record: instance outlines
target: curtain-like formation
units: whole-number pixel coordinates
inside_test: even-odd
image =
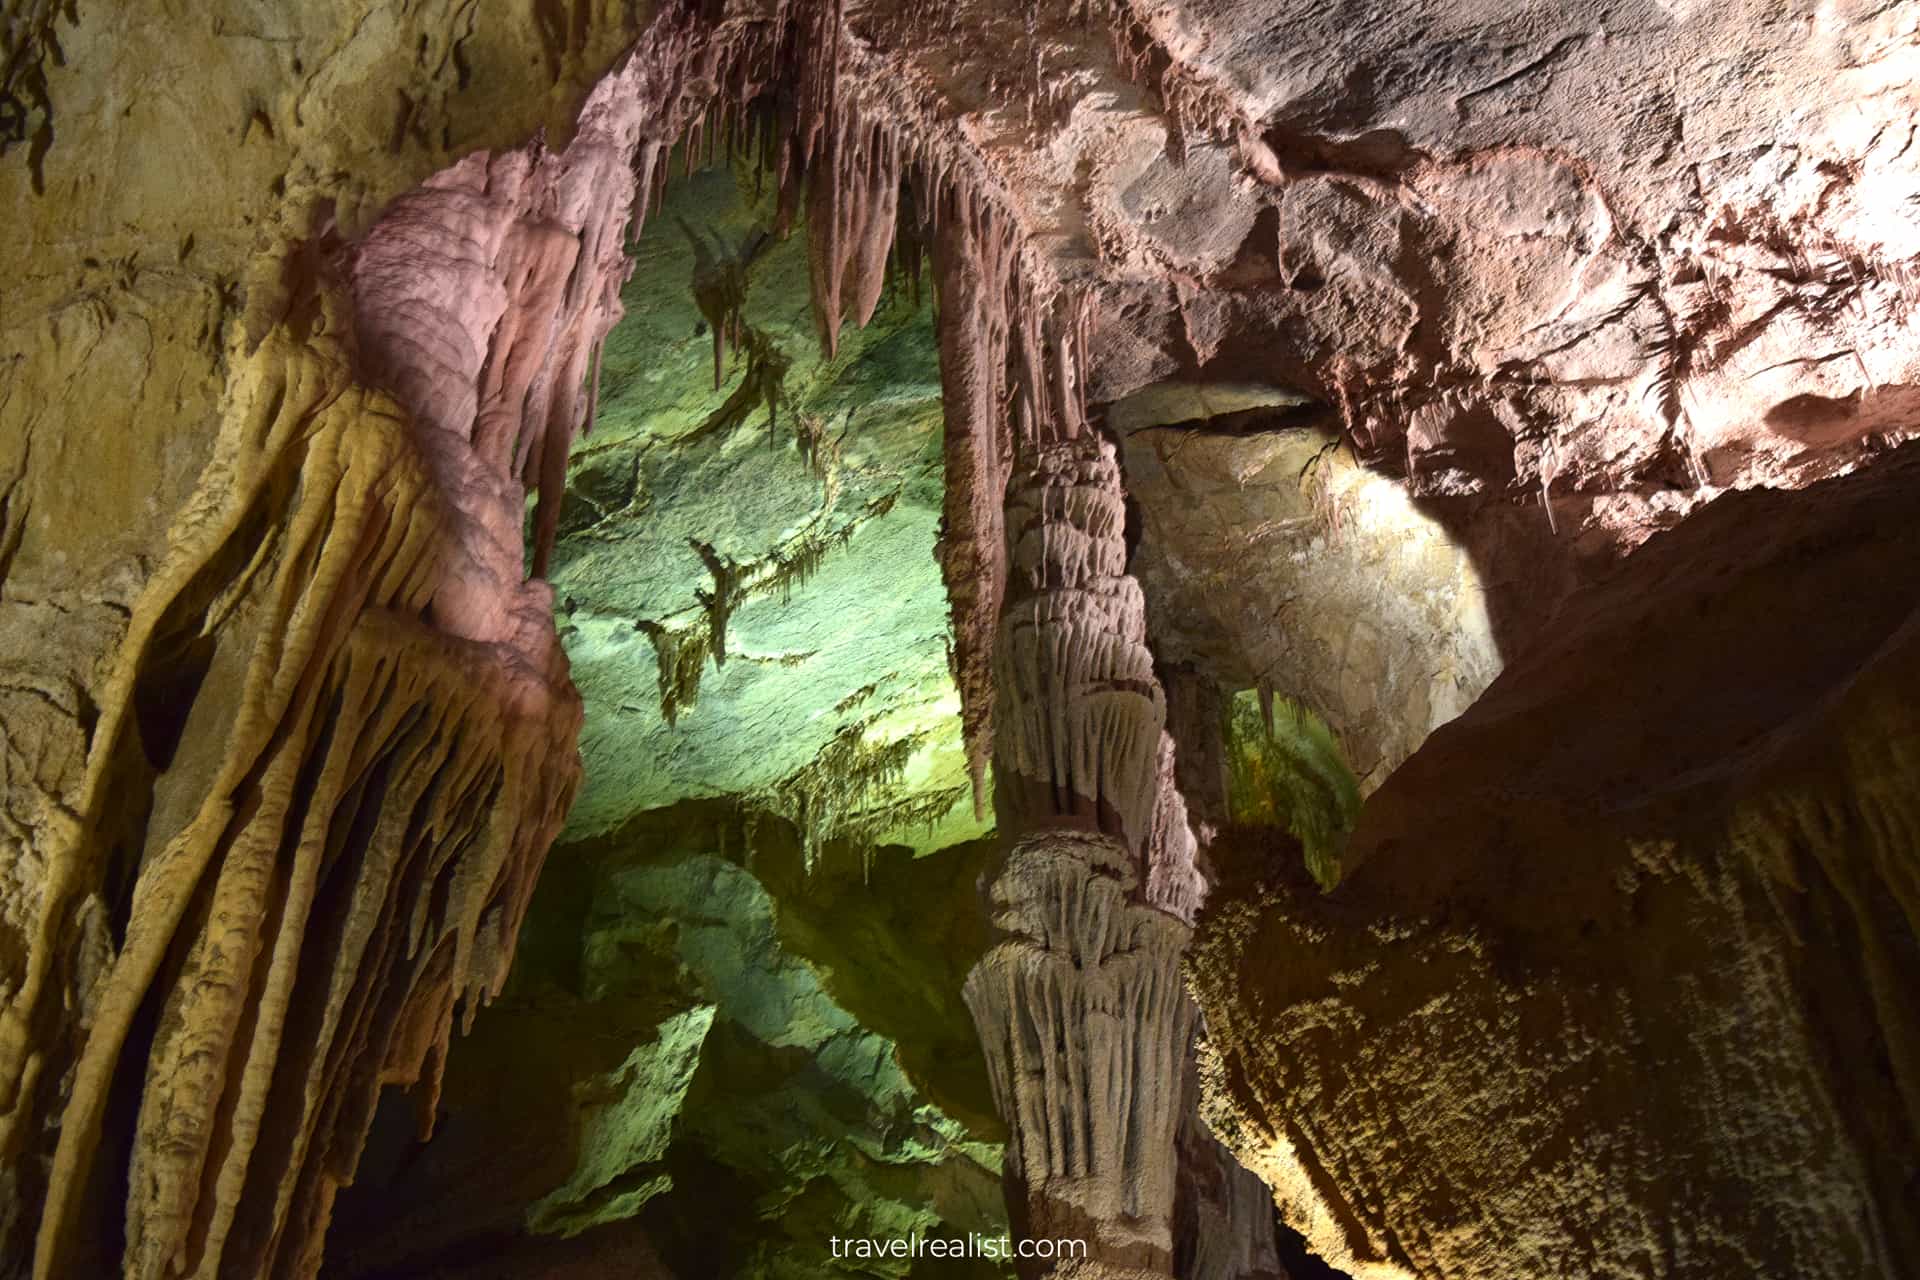
[[[578,785],[580,708],[554,628],[544,572],[571,440],[591,420],[595,353],[617,316],[627,223],[646,209],[633,162],[683,131],[714,53],[688,22],[663,20],[587,103],[570,146],[474,154],[395,203],[359,243],[345,246],[327,229],[266,259],[229,347],[228,385],[213,456],[137,605],[94,724],[80,804],[58,822],[40,893],[27,899],[29,945],[0,1017],[0,1275],[245,1278],[316,1275],[333,1193],[351,1178],[382,1086],[415,1086],[426,1131],[454,1024],[501,988],[536,875]],[[523,520],[527,493],[539,493],[532,578],[523,564]]]
[[[312,1275],[332,1190],[349,1176],[381,1085],[422,1083],[425,1116],[456,1013],[499,989],[539,864],[576,786],[579,707],[556,644],[535,652],[449,633],[434,617],[456,523],[392,400],[351,383],[342,307],[323,291],[274,328],[233,377],[219,450],[139,607],[95,737],[84,801],[53,861],[24,985],[7,1004],[0,1058],[14,1193],[46,1199],[38,1223],[16,1218],[6,1251],[42,1277],[121,1272],[134,1277]],[[69,970],[79,920],[104,909],[111,876],[132,873],[123,938],[91,982],[76,985]],[[61,1037],[35,1034],[83,1002],[73,1060],[60,1061]],[[135,847],[117,839],[138,811],[148,816]]]

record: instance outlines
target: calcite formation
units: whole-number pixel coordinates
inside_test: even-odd
[[[967,986],[1003,1119],[1016,1228],[1093,1242],[1093,1276],[1272,1270],[1246,1186],[1209,1165],[1186,1092],[1196,1018],[1180,956],[1207,1024],[1195,1104],[1318,1251],[1356,1275],[1910,1275],[1916,1250],[1914,972],[1912,438],[1920,418],[1920,176],[1915,5],[1449,4],[1043,1],[1018,6],[790,0],[291,6],[213,0],[195,17],[33,0],[0,19],[0,191],[11,214],[0,347],[0,1276],[311,1276],[385,1084],[414,1085],[428,1128],[453,1026],[502,986],[534,880],[577,787],[579,715],[548,588],[573,442],[590,427],[630,252],[673,167],[730,161],[773,180],[773,236],[804,228],[814,329],[831,360],[899,280],[934,284],[946,482],[940,550],[967,767],[1008,851],[990,891],[1000,937]],[[705,573],[698,631],[641,617],[667,721],[686,713],[745,601],[817,569],[825,542],[758,568],[693,538]],[[779,409],[788,364],[743,318],[745,270],[767,241],[714,247],[693,227],[703,342],[745,369],[710,436]],[[1338,822],[1252,807],[1227,713],[1246,693],[1302,708]],[[905,768],[856,718],[802,767],[773,789],[812,849],[856,830],[867,783]],[[824,484],[841,437],[801,417],[794,445]],[[1370,796],[1344,851],[1310,847],[1347,818],[1347,765]]]
[[[1009,585],[995,652],[995,802],[1008,855],[992,886],[995,924],[1008,936],[970,974],[966,990],[991,1070],[997,1104],[1009,1127],[1009,1190],[1018,1229],[1032,1238],[1085,1240],[1097,1276],[1171,1275],[1177,1128],[1193,1010],[1179,978],[1179,963],[1200,894],[1194,841],[1173,781],[1171,740],[1164,735],[1165,703],[1146,648],[1143,600],[1125,565],[1122,494],[1113,445],[1091,433],[1068,434],[1063,423],[1045,440],[1026,429],[1005,515]]]
[[[350,1166],[381,1083],[425,1081],[428,1105],[457,1009],[499,989],[540,859],[563,819],[578,773],[570,747],[579,719],[558,647],[518,648],[513,636],[464,633],[435,614],[459,519],[409,434],[409,419],[391,398],[354,387],[347,352],[328,332],[352,330],[339,302],[319,281],[251,351],[236,350],[220,442],[163,562],[134,604],[75,799],[35,857],[45,875],[20,922],[21,963],[4,1021],[11,1189],[15,1205],[42,1203],[39,1218],[13,1217],[5,1252],[43,1277],[108,1268],[123,1239],[127,1275],[311,1274],[333,1191]],[[102,1164],[127,1161],[125,1210],[100,1195]],[[131,1132],[102,1133],[132,1108]]]
[[[10,881],[7,993],[0,1019],[0,1095],[5,1096],[0,1264],[9,1275],[314,1275],[335,1190],[350,1178],[382,1085],[416,1085],[426,1130],[455,1020],[501,988],[536,874],[577,786],[579,709],[551,623],[549,592],[521,569],[521,495],[547,478],[586,415],[577,384],[625,262],[617,242],[624,216],[593,201],[611,154],[622,172],[647,89],[614,79],[584,114],[576,149],[556,155],[537,145],[455,170],[349,251],[324,208],[305,237],[258,263],[243,318],[200,336],[227,371],[199,481],[173,518],[100,673],[75,701],[83,736],[4,846]],[[38,549],[7,582],[16,591],[47,573]],[[58,725],[11,719],[8,737],[24,745]],[[489,192],[461,183],[477,167]]]

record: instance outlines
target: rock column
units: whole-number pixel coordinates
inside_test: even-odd
[[[1090,433],[1026,448],[1010,481],[1005,521],[1009,575],[995,651],[995,803],[1008,854],[991,891],[994,922],[1006,936],[971,973],[965,991],[988,1060],[997,1104],[1010,1129],[1007,1180],[1015,1232],[1042,1246],[1061,1239],[1086,1241],[1086,1261],[1034,1259],[1019,1263],[1025,1276],[1114,1277],[1171,1276],[1176,1134],[1192,1015],[1178,973],[1200,887],[1184,810],[1171,786],[1163,697],[1145,642],[1144,604],[1139,585],[1125,573],[1124,498],[1112,445]]]

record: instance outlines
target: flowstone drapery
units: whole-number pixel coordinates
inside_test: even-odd
[[[349,1175],[381,1085],[423,1083],[426,1118],[456,1011],[499,989],[540,860],[563,818],[579,772],[571,746],[580,718],[559,647],[463,634],[434,616],[457,515],[408,438],[406,417],[389,397],[351,386],[343,347],[320,333],[349,326],[333,298],[313,298],[304,342],[277,325],[239,366],[214,462],[139,608],[94,742],[83,805],[54,849],[26,971],[0,1025],[0,1078],[7,1096],[5,1182],[17,1207],[45,1199],[41,1217],[7,1222],[6,1256],[33,1259],[33,1275],[313,1275],[333,1189]],[[138,855],[122,939],[87,982],[68,971],[97,935],[104,894],[125,855]],[[83,1001],[76,1043],[51,1033],[69,998]],[[137,849],[120,844],[132,804],[147,814]],[[153,709],[184,689],[189,708],[174,722]],[[124,1215],[112,1193],[126,1165]]]
[[[537,549],[550,538],[569,441],[591,416],[591,355],[615,317],[635,178],[629,162],[647,130],[678,131],[687,28],[664,21],[587,102],[571,145],[476,153],[397,202],[355,245],[327,217],[259,262],[244,320],[227,330],[227,381],[211,455],[135,605],[90,720],[84,777],[27,843],[0,842],[0,876],[35,884],[9,923],[0,987],[0,1275],[255,1278],[316,1275],[334,1193],[351,1178],[382,1087],[415,1086],[425,1133],[455,1021],[501,990],[537,873],[578,786],[581,710],[552,621],[550,590],[522,562],[525,497],[538,490]]]

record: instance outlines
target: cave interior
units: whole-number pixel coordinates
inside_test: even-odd
[[[16,0],[0,18],[0,542],[0,1280],[1464,1280],[1920,1280],[1920,219],[1920,0],[1531,0],[1021,0],[513,0],[213,0],[182,6]]]

